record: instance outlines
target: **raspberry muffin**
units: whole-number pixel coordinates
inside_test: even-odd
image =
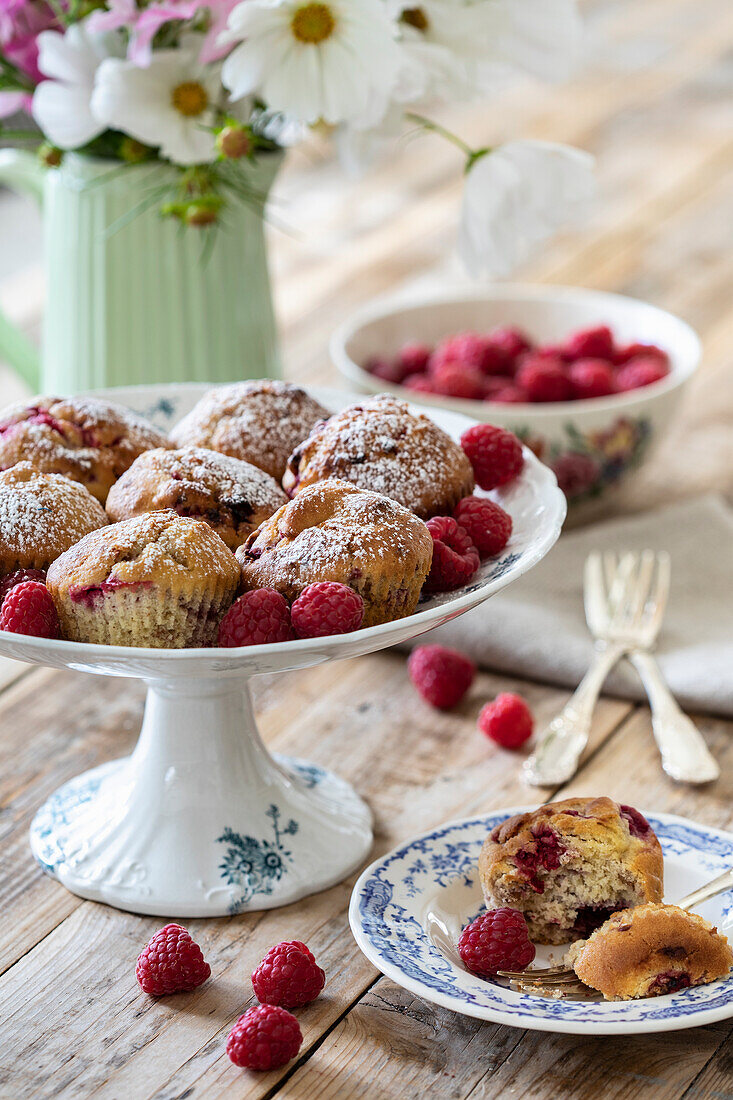
[[[460,499],[471,494],[475,486],[472,467],[462,448],[425,415],[412,413],[406,403],[383,393],[371,400],[349,407],[315,428],[307,439],[290,456],[283,482],[284,488],[292,496],[313,484],[328,478],[338,478],[391,498],[425,519],[438,515],[450,515]]]
[[[54,562],[48,572],[47,584],[55,603],[65,637],[74,641],[153,648],[180,648],[211,645],[215,640],[219,621],[231,603],[239,582],[239,568],[233,554],[206,521],[178,516],[174,511],[158,511],[109,525],[84,537]]]
[[[57,557],[88,533],[106,525],[107,517],[101,505],[83,485],[58,474],[38,472],[30,463],[22,462],[0,473],[0,576],[22,569],[46,570]]]
[[[337,581],[350,586],[363,597],[365,611],[362,626],[370,626],[409,615],[414,611],[432,560],[432,538],[426,525],[404,507],[379,494],[363,491],[348,483],[331,479],[307,487],[261,526],[236,553],[242,567],[242,582],[245,590],[271,586],[291,601],[308,585],[319,581]]]
[[[713,981],[727,975],[733,965],[733,952],[726,938],[699,915],[687,912],[677,906],[650,903],[614,914],[587,939],[573,944],[566,955],[566,960],[583,982],[601,992],[608,1001],[658,996]]]
[[[106,504],[107,513],[115,522],[148,512],[171,508],[180,515],[204,519],[233,551],[264,521],[271,516],[287,499],[279,484],[265,472],[247,462],[203,448],[188,447],[176,450],[155,449],[140,455],[111,489]]]
[[[22,461],[29,461],[40,471],[61,474],[84,485],[103,504],[111,486],[142,452],[151,448],[170,446],[167,438],[153,426],[124,407],[90,397],[59,398],[55,397],[35,397],[29,404],[19,403],[0,411],[0,469],[6,469]]]
[[[278,480],[282,479],[288,457],[293,450],[308,434],[316,423],[331,414],[300,387],[279,381],[252,381],[223,386],[209,391],[172,431],[171,437],[175,445],[205,447],[254,464]]]
[[[637,810],[604,798],[573,798],[541,806],[537,810],[516,816],[495,827],[483,845],[479,861],[479,875],[488,907],[509,906],[520,910],[526,918],[532,941],[544,944],[562,944],[587,936],[617,910],[663,900],[663,864],[661,847],[649,823]]]

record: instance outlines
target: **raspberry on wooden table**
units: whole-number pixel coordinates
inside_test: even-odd
[[[228,1036],[226,1050],[231,1061],[237,1066],[259,1071],[267,1071],[283,1066],[297,1055],[302,1043],[302,1034],[297,1019],[283,1007],[266,1004],[252,1007],[237,1020]]]
[[[536,403],[555,402],[569,400],[573,392],[566,365],[559,358],[531,353],[525,357],[516,374],[516,382],[527,394],[529,401]]]
[[[0,579],[0,607],[1,607],[5,597],[12,588],[25,581],[37,581],[45,584],[46,574],[43,570],[32,568],[20,569],[6,575]]]
[[[12,587],[3,600],[0,610],[0,630],[32,636],[52,639],[60,637],[60,625],[57,612],[51,595],[43,582],[36,580],[25,580]]]
[[[362,597],[347,585],[337,582],[324,581],[308,585],[293,603],[291,610],[292,625],[297,636],[301,638],[337,635],[358,630],[364,618],[364,605]]]
[[[272,947],[251,975],[254,991],[260,1003],[276,1005],[288,1009],[309,1003],[319,995],[325,984],[325,974],[306,945],[300,941],[284,941]]]
[[[617,391],[624,392],[643,387],[662,380],[669,374],[669,367],[657,358],[639,358],[632,360],[617,370],[615,382]]]
[[[272,588],[263,588],[247,592],[235,600],[224,616],[219,626],[218,643],[219,647],[233,647],[275,643],[291,640],[293,636],[289,607],[283,595]]]
[[[615,385],[613,369],[607,361],[599,359],[580,359],[571,364],[568,370],[568,376],[576,399],[586,399],[606,396],[614,392]]]
[[[182,991],[192,991],[208,979],[211,973],[210,965],[205,961],[201,950],[184,927],[172,922],[158,931],[150,940],[137,959],[136,976],[143,991],[153,996],[160,996]]]
[[[468,970],[480,977],[488,979],[495,977],[499,970],[524,970],[535,958],[535,946],[530,942],[526,920],[520,911],[507,907],[486,911],[462,930],[458,946],[461,957]]]
[[[534,723],[532,714],[527,704],[521,696],[513,693],[501,693],[494,700],[483,707],[478,717],[478,726],[482,733],[504,748],[517,749],[532,736]]]
[[[513,433],[502,428],[488,424],[476,424],[464,431],[460,439],[462,447],[472,465],[476,481],[482,489],[489,490],[510,482],[521,472],[524,462],[521,443]]]
[[[512,520],[510,515],[496,503],[486,498],[472,496],[463,498],[454,509],[453,516],[459,524],[466,531],[482,558],[498,554],[504,549],[512,533]]]
[[[433,539],[433,557],[430,572],[424,584],[424,591],[449,591],[464,586],[478,570],[480,563],[478,552],[466,532],[452,517],[435,517],[427,521],[427,526]]]
[[[450,709],[460,702],[472,684],[475,674],[475,666],[471,660],[459,651],[438,645],[423,645],[414,649],[408,660],[408,673],[413,684],[421,695],[429,704],[438,709]]]
[[[569,359],[589,358],[599,358],[609,360],[613,360],[615,352],[613,335],[609,327],[604,325],[581,330],[569,337],[564,346],[563,351]]]

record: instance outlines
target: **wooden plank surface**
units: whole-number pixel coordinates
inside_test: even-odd
[[[216,977],[197,993],[153,1002],[139,993],[133,974],[135,956],[159,920],[125,914],[74,897],[39,871],[27,850],[27,824],[40,803],[69,776],[131,750],[141,719],[143,688],[132,682],[4,665],[0,670],[0,1038],[1,1097],[226,1098],[519,1097],[720,1098],[733,1096],[733,1024],[665,1035],[598,1040],[534,1033],[469,1020],[428,1005],[379,975],[354,945],[345,919],[352,879],[285,909],[221,920],[189,922]],[[445,115],[448,122],[476,143],[521,134],[580,143],[597,155],[602,198],[590,225],[553,243],[518,277],[607,288],[647,298],[683,314],[704,336],[705,362],[681,417],[657,457],[618,501],[618,509],[639,509],[714,487],[733,499],[732,280],[733,276],[733,11],[728,0],[590,0],[586,5],[594,41],[587,68],[568,86],[550,90],[525,82],[507,92],[498,111],[466,110]],[[519,758],[487,743],[474,728],[479,706],[498,691],[517,687],[528,698],[541,725],[563,705],[567,692],[483,673],[458,712],[440,715],[415,699],[400,655],[387,653],[260,681],[255,692],[258,717],[268,746],[327,764],[357,786],[376,812],[375,854],[441,821],[532,799],[518,779]],[[456,283],[461,279],[451,255],[460,190],[453,151],[430,137],[411,144],[364,179],[347,184],[317,146],[295,153],[278,186],[284,218],[299,234],[269,233],[288,374],[308,382],[337,382],[325,350],[329,333],[343,316],[372,296],[418,282]],[[701,790],[675,786],[661,772],[646,709],[606,698],[598,708],[590,747],[568,793],[602,793],[733,829],[733,723],[700,718],[700,727],[724,767],[720,781]],[[274,1074],[254,1075],[234,1069],[222,1052],[227,1030],[253,999],[248,976],[268,946],[282,937],[306,939],[329,974],[325,995],[298,1014],[306,1038],[298,1061]],[[43,293],[39,269],[34,266],[0,289],[0,301],[31,330],[37,329]],[[16,384],[0,372],[0,391]]]

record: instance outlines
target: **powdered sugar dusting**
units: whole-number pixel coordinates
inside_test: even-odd
[[[474,483],[470,463],[460,447],[428,417],[410,412],[408,405],[387,395],[379,395],[372,400],[350,407],[331,417],[327,423],[317,428],[292,456],[284,480],[285,489],[294,492],[323,478],[334,477],[344,479],[362,488],[390,497],[424,517],[451,511],[458,500],[472,492]]]
[[[96,499],[81,485],[61,475],[40,473],[30,463],[21,463],[0,474],[0,572],[6,572],[21,566],[37,566],[47,565],[86,534],[107,524],[106,514]]]
[[[287,383],[272,381],[253,381],[224,386],[208,392],[172,431],[171,438],[177,446],[191,445],[206,447],[254,464],[278,479],[282,477],[288,456],[307,435],[316,423],[330,415],[328,411],[299,387]]]

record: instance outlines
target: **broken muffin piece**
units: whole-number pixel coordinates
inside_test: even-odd
[[[663,895],[663,863],[661,847],[649,823],[637,809],[603,798],[573,798],[541,806],[536,810],[513,817],[495,827],[483,845],[479,861],[479,873],[486,903],[488,907],[511,906],[524,914],[532,941],[545,944],[561,944],[587,937],[616,911],[649,902],[660,902]]]
[[[733,952],[725,936],[701,917],[673,905],[649,903],[635,909],[617,912],[587,939],[573,944],[564,958],[584,983],[600,991],[607,1000],[643,998],[671,993],[693,986],[709,983],[728,974],[733,963]]]

